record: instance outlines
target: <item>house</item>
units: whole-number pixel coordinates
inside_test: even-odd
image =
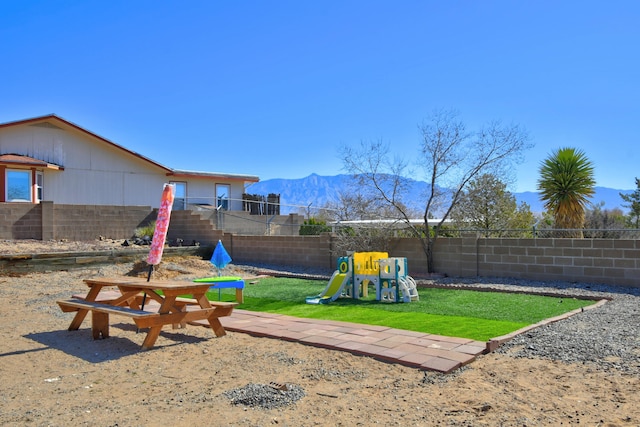
[[[188,171],[172,169],[115,143],[54,114],[0,124],[0,182],[3,190],[0,194],[0,202],[39,203],[43,201],[50,201],[56,204],[77,205],[143,206],[158,207],[163,184],[168,182],[176,185],[176,202],[173,209],[186,209],[188,204],[221,206],[228,210],[242,210],[242,197],[246,184],[260,181],[257,176],[226,173]]]
[[[126,148],[54,114],[0,124],[0,219],[0,239],[53,239],[86,240],[102,236],[113,238],[129,238],[136,227],[146,224],[155,218],[155,212],[159,206],[164,183],[176,184],[174,211],[184,211],[186,222],[193,223],[189,216],[194,211],[205,211],[207,224],[225,213],[249,214],[243,203],[244,185],[260,181],[257,176],[230,173],[202,172],[172,169]],[[174,231],[183,235],[187,231]]]

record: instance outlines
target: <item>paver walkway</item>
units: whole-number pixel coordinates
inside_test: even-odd
[[[486,352],[487,343],[468,339],[442,336],[396,329],[380,326],[365,325],[346,322],[299,318],[283,315],[235,309],[231,316],[220,318],[221,322],[226,330],[302,343],[334,350],[344,351],[393,363],[397,363],[421,369],[448,373],[474,360],[478,355]]]

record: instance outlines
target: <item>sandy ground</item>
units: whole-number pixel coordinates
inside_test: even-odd
[[[497,426],[577,425],[588,426],[640,426],[640,379],[615,371],[602,371],[584,365],[489,354],[451,375],[439,375],[340,352],[238,333],[217,338],[207,328],[191,326],[186,329],[164,330],[152,351],[139,351],[144,335],[137,332],[128,318],[113,317],[110,339],[93,341],[88,319],[79,331],[66,331],[73,314],[61,313],[54,301],[87,290],[81,279],[99,275],[127,274],[135,267],[130,264],[14,277],[0,277],[0,425],[66,426],[75,425],[108,426],[204,425],[221,426],[366,426],[370,425],[409,426]],[[235,403],[227,396],[250,385],[267,385],[271,383],[285,384],[292,390],[304,391],[304,396],[291,404],[270,409]],[[191,277],[212,271],[208,262],[195,259],[169,260],[162,274],[166,276]],[[0,253],[25,250],[14,244],[0,241]],[[273,389],[274,394],[289,394]],[[40,250],[36,244],[28,250]]]

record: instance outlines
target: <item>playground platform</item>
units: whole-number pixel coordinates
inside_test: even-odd
[[[299,318],[283,315],[235,309],[231,316],[220,319],[225,330],[250,334],[254,336],[267,337],[289,341],[371,357],[375,359],[425,370],[449,373],[475,360],[477,356],[486,352],[488,343],[463,338],[449,337],[383,327],[344,322]]]

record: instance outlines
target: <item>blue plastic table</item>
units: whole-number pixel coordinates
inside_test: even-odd
[[[232,276],[216,276],[205,278],[195,279],[194,282],[203,283],[209,283],[213,285],[209,289],[217,289],[219,294],[219,299],[221,299],[221,289],[226,288],[236,288],[236,300],[240,303],[244,303],[243,292],[245,284],[244,280],[240,277]]]

